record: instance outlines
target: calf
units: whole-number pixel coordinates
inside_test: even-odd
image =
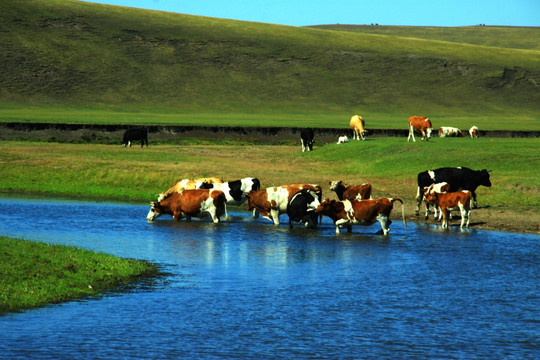
[[[147,136],[148,132],[146,128],[138,128],[136,129],[130,129],[126,130],[123,136],[123,142],[122,146],[126,147],[127,146],[131,147],[132,142],[136,140],[141,140],[141,148],[143,147],[145,143],[148,148],[148,141]]]
[[[191,217],[195,217],[199,218],[206,215],[210,215],[214,223],[219,223],[221,215],[225,214],[228,219],[226,207],[226,198],[224,192],[219,190],[199,189],[193,190],[183,190],[180,192],[175,192],[164,199],[160,201],[151,203],[151,208],[147,215],[147,221],[151,222],[163,214],[167,214],[173,216],[174,220],[178,221],[185,216],[187,221],[191,221]]]
[[[306,129],[302,129],[300,133],[301,137],[302,152],[308,151],[312,151],[313,150],[314,138],[314,133],[312,129],[310,128],[304,128]]]
[[[460,129],[453,127],[440,127],[438,133],[439,131],[439,137],[443,138],[444,137],[463,137],[463,135]]]
[[[345,143],[349,141],[348,137],[345,135],[341,135],[338,139],[337,144],[340,144]]]
[[[224,181],[222,179],[215,177],[210,178],[188,179],[184,179],[178,180],[164,193],[158,194],[158,202],[162,200],[170,195],[175,192],[180,192],[183,190],[201,189],[204,184],[222,183]]]
[[[439,214],[439,221],[442,214],[438,210],[438,208],[434,202],[428,201],[427,196],[433,192],[444,193],[448,192],[450,188],[449,184],[445,182],[440,182],[442,183],[432,184],[429,186],[422,189],[425,200],[426,208],[425,215],[425,219],[428,219],[429,209],[432,204],[434,207],[434,216],[436,219]]]
[[[442,227],[446,229],[448,226],[448,222],[449,210],[459,208],[461,215],[461,223],[460,227],[462,230],[465,223],[465,218],[467,218],[466,223],[466,227],[469,228],[470,214],[471,192],[467,190],[464,191],[448,193],[441,193],[433,192],[427,196],[427,200],[432,201],[439,207],[442,213]]]
[[[293,227],[293,221],[299,223],[304,223],[306,228],[315,228],[317,223],[317,216],[315,211],[320,203],[316,192],[311,189],[303,189],[294,195],[293,196],[287,206],[287,213],[289,217],[289,223],[291,230]]]
[[[286,213],[288,204],[294,195],[303,189],[310,189],[314,191],[319,201],[322,196],[322,190],[318,185],[306,184],[296,184],[292,185],[286,185],[275,187],[271,187],[251,192],[247,194],[248,202],[248,210],[251,211],[255,210],[264,218],[273,221],[274,225],[279,225],[279,215]]]
[[[406,228],[406,223],[404,213],[404,205],[402,200],[398,198],[380,198],[382,199],[364,200],[345,200],[341,201],[328,199],[322,202],[317,208],[316,213],[330,217],[336,227],[336,234],[340,234],[339,227],[347,226],[349,234],[353,225],[361,225],[368,226],[378,221],[380,222],[383,234],[387,235],[390,230],[389,226],[392,222],[389,218],[392,209],[394,201],[399,201],[402,205],[402,217]]]
[[[353,186],[345,186],[342,181],[329,181],[330,190],[336,192],[339,200],[352,200],[371,199],[372,187],[370,183],[365,183],[361,185]]]

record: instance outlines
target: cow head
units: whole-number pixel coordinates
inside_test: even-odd
[[[153,221],[157,218],[162,215],[162,210],[160,206],[159,202],[152,202],[151,204],[151,208],[148,213],[146,219],[149,222]]]
[[[479,184],[487,187],[491,187],[492,185],[490,179],[490,175],[489,173],[493,170],[488,170],[484,169],[480,171]]]

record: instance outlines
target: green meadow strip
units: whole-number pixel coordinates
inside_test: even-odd
[[[66,246],[41,243],[4,237],[0,237],[0,297],[0,314],[34,308],[76,299],[98,296],[108,291],[139,282],[144,278],[157,276],[159,272],[156,266],[145,261],[119,258],[114,256]]]

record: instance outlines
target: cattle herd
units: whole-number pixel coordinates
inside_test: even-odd
[[[346,227],[349,233],[353,225],[371,225],[378,221],[381,226],[381,232],[385,235],[389,233],[390,215],[395,201],[402,203],[402,219],[406,228],[404,205],[401,198],[388,198],[372,199],[372,184],[363,184],[355,186],[347,186],[341,181],[329,181],[330,190],[335,192],[339,200],[331,199],[322,200],[322,187],[315,184],[298,184],[277,186],[260,189],[260,182],[257,178],[249,177],[243,179],[226,182],[218,178],[185,179],[177,181],[164,193],[159,194],[157,201],[152,202],[146,221],[152,221],[162,215],[170,215],[177,221],[185,217],[188,222],[194,217],[210,216],[214,223],[218,223],[223,215],[228,223],[227,205],[241,205],[247,202],[247,209],[253,212],[253,217],[261,216],[279,225],[279,216],[286,213],[289,218],[289,226],[293,228],[293,223],[300,223],[307,227],[316,228],[320,217],[327,216],[334,222],[336,235],[340,233],[340,228]],[[426,202],[426,220],[431,206],[435,208],[435,217],[442,221],[442,227],[447,228],[451,209],[459,209],[461,216],[461,228],[469,226],[471,207],[476,207],[476,190],[479,185],[491,187],[489,170],[476,171],[463,167],[457,168],[443,168],[421,172],[417,176],[418,185],[416,197],[416,215],[419,214],[421,202]]]

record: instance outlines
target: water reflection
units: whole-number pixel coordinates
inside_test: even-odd
[[[506,358],[536,358],[538,347],[540,237],[536,235],[510,234],[472,229],[468,231],[442,231],[431,225],[409,223],[408,232],[395,220],[389,237],[375,235],[378,227],[353,228],[353,234],[334,235],[334,226],[326,220],[320,229],[313,231],[298,227],[290,230],[286,224],[275,226],[263,219],[252,220],[250,214],[232,211],[232,223],[214,224],[208,221],[176,222],[164,219],[150,224],[144,220],[149,206],[42,199],[0,198],[0,206],[11,211],[0,213],[0,234],[74,246],[158,262],[170,273],[165,285],[137,292],[107,296],[100,300],[73,302],[0,318],[0,358],[222,358]]]

